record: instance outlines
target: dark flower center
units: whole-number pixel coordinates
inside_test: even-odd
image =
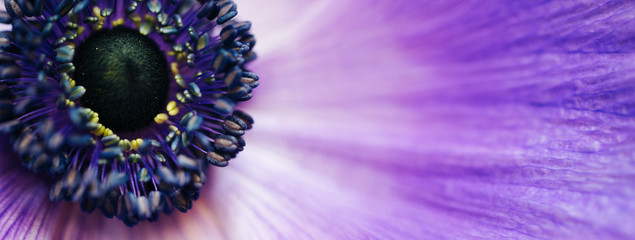
[[[0,54],[7,51],[8,57],[0,57],[0,111],[0,134],[11,134],[11,141],[23,165],[36,173],[46,172],[56,179],[48,194],[52,201],[66,200],[79,203],[82,210],[90,213],[99,208],[106,217],[116,217],[129,226],[145,221],[156,221],[161,212],[188,211],[199,196],[201,187],[210,180],[205,176],[208,166],[224,167],[245,148],[243,136],[254,122],[250,116],[236,108],[236,104],[251,99],[253,89],[259,85],[259,77],[245,66],[257,57],[252,50],[256,42],[250,31],[251,22],[232,19],[237,15],[236,4],[229,0],[184,1],[180,0],[133,0],[111,1],[81,0],[5,0],[7,13],[0,12],[0,23],[11,23],[11,32],[0,32]]]
[[[130,132],[149,125],[157,114],[165,107],[167,99],[170,81],[167,61],[159,46],[151,39],[130,28],[120,27],[112,29],[105,29],[93,33],[78,47],[72,62],[76,68],[73,78],[77,83],[85,88],[86,92],[81,99],[81,103],[99,114],[100,122],[105,126],[117,132]]]

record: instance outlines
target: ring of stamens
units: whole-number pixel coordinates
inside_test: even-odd
[[[125,7],[115,5],[115,10],[105,7],[109,3],[86,0],[75,1],[65,0],[51,7],[25,5],[25,1],[7,0],[13,7],[8,10],[14,19],[13,26],[16,36],[0,35],[0,48],[4,39],[15,45],[26,44],[16,64],[8,66],[1,80],[13,84],[7,85],[17,97],[11,98],[13,109],[0,118],[11,119],[0,123],[0,131],[12,134],[14,149],[20,156],[22,164],[35,172],[46,171],[57,179],[50,192],[51,201],[72,200],[80,203],[84,211],[90,212],[98,208],[108,217],[116,216],[131,226],[142,220],[156,220],[158,212],[171,207],[183,211],[189,209],[205,179],[206,164],[223,167],[246,145],[241,136],[254,123],[250,116],[234,108],[236,103],[251,98],[251,90],[258,85],[258,77],[244,68],[245,63],[256,58],[251,50],[256,41],[249,32],[250,23],[230,20],[236,15],[236,5],[228,0],[201,0],[199,6],[176,11],[181,6],[179,1],[164,1],[164,8],[159,1],[124,1]],[[170,76],[170,94],[165,105],[152,119],[150,127],[137,135],[114,131],[100,120],[100,114],[85,106],[81,99],[88,90],[73,78],[76,66],[72,62],[77,43],[92,30],[111,29],[119,26],[134,28],[165,48]],[[37,42],[30,36],[18,34],[36,34]],[[94,3],[102,7],[88,8]],[[19,64],[25,67],[20,71]]]
[[[91,122],[96,128],[90,132],[110,146],[117,146],[121,147],[124,153],[137,154],[138,148],[144,143],[144,139],[138,138],[130,140],[130,139],[121,138],[111,129],[99,122],[99,114],[88,108],[81,108],[86,110]],[[178,62],[186,59],[188,54],[187,50],[193,48],[186,43],[185,46],[176,46],[167,52],[168,56],[175,56],[177,61],[170,62],[170,69],[173,75],[172,78],[182,90],[176,94],[177,98],[181,103],[185,103],[189,99],[201,95],[200,91],[196,85],[186,86],[179,72]],[[77,85],[74,79],[67,74],[75,71],[75,67],[72,62],[57,61],[59,64],[63,64],[68,71],[61,71],[68,79],[68,84],[65,80],[65,76],[59,83],[61,88],[66,84],[71,88],[70,93],[64,101],[64,105],[68,107],[73,107],[79,104],[79,100],[86,90],[83,86]],[[155,16],[147,14],[142,18],[137,13],[132,13],[128,16],[134,23],[140,33],[147,36],[155,30],[160,33],[165,33],[174,26],[159,27]],[[112,9],[102,9],[94,6],[93,11],[95,18],[91,19],[84,19],[85,23],[89,21],[94,21],[91,28],[96,31],[101,30],[109,17]],[[160,113],[155,116],[154,121],[157,124],[169,124],[168,116],[176,116],[179,112],[179,108],[176,101],[171,101],[166,104],[165,111]],[[74,43],[68,40],[74,39],[60,39],[58,42],[61,46],[56,49],[58,54],[63,53],[67,59],[72,59],[76,47]],[[202,35],[197,42],[197,50],[202,49],[209,45],[210,41],[208,35]],[[124,17],[111,21],[113,27],[122,26],[125,22]],[[168,126],[177,137],[181,134],[176,125],[172,124]],[[80,35],[84,30],[84,26],[79,26],[76,31],[76,35]],[[205,79],[206,82],[215,82],[213,74]],[[153,7],[157,9],[156,2],[149,2],[148,7]],[[193,64],[193,59],[188,59],[188,64]],[[123,155],[119,155],[117,159],[124,160]],[[131,159],[135,163],[138,159],[136,156]],[[182,23],[176,22],[178,27],[182,27]],[[194,76],[201,76],[203,72],[199,72]],[[101,160],[102,164],[108,161]]]

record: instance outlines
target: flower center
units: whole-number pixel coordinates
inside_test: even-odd
[[[118,27],[113,29],[105,29],[92,33],[77,49],[72,63],[77,68],[73,77],[77,83],[85,88],[86,92],[80,100],[82,104],[98,113],[100,121],[105,126],[115,131],[122,132],[129,132],[139,129],[152,123],[154,118],[166,105],[170,81],[167,61],[159,46],[151,39],[130,28]]]

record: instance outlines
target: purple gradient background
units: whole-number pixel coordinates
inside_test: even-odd
[[[253,100],[242,107],[256,118],[255,128],[246,134],[247,148],[227,168],[215,169],[191,212],[162,216],[158,223],[142,223],[130,229],[119,221],[104,218],[100,213],[84,214],[73,203],[51,203],[48,199],[49,179],[34,176],[21,166],[6,143],[1,145],[0,172],[0,237],[23,238],[91,238],[335,239],[635,239],[635,64],[635,4],[629,1],[439,1],[237,0],[240,18],[252,20],[258,41],[255,49],[260,57],[250,68],[262,78]]]

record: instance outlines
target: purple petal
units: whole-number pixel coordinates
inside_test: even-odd
[[[460,238],[633,238],[633,180],[635,87],[631,75],[632,4],[627,2],[579,2],[518,3],[473,1],[415,4],[391,1],[386,3],[317,3],[288,12],[265,12],[261,22],[272,22],[276,19],[299,19],[290,24],[291,34],[282,27],[273,31],[291,39],[286,44],[259,42],[259,47],[271,52],[254,65],[264,82],[249,109],[258,121],[252,135],[248,135],[250,147],[229,171],[219,171],[219,180],[228,185],[215,191],[212,198],[255,199],[219,211],[233,223],[237,237],[286,236],[409,238],[421,237]],[[302,16],[319,16],[320,21],[302,25]],[[255,11],[255,31],[260,25]],[[257,218],[241,227],[241,221]],[[319,7],[323,14],[312,14]]]
[[[0,237],[4,239],[13,239],[36,238],[41,230],[46,230],[52,227],[43,223],[42,219],[47,217],[49,207],[54,204],[47,201],[41,201],[41,196],[46,195],[47,187],[43,179],[35,177],[25,168],[21,166],[12,150],[7,137],[3,136],[0,140],[0,151],[3,155],[0,159],[0,190],[1,194],[0,201]]]

